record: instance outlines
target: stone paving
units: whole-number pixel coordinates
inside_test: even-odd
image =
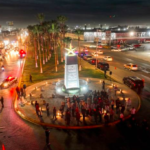
[[[49,80],[41,82],[34,84],[31,86],[27,87],[26,92],[26,99],[22,98],[22,100],[17,100],[18,110],[22,115],[22,116],[26,116],[28,118],[32,119],[32,121],[45,123],[48,124],[58,125],[62,126],[66,126],[65,115],[65,111],[67,108],[67,100],[63,97],[56,95],[55,90],[55,85],[58,80],[54,79],[53,80]],[[123,102],[124,97],[127,102],[128,97],[129,98],[131,99],[131,106],[133,107],[134,106],[137,110],[139,106],[139,98],[137,94],[132,90],[126,86],[122,84],[106,80],[105,81],[105,89],[109,94],[109,99],[114,99],[115,101],[118,97],[122,103]],[[102,89],[102,80],[93,78],[88,78],[89,91],[101,91]],[[90,117],[91,116],[86,116],[85,118],[86,124],[83,124],[83,119],[82,114],[80,109],[80,117],[81,115],[79,127],[80,126],[85,126],[85,125],[89,126],[96,125],[95,121],[94,120],[94,116]],[[42,117],[38,117],[35,110],[35,106],[34,104],[36,100],[38,102],[40,106],[40,111],[42,108]],[[50,109],[50,116],[48,117],[46,113],[46,108],[44,104],[43,106],[43,100],[47,103],[49,103]],[[113,122],[119,120],[119,114],[116,114],[116,107],[114,104],[114,118],[110,121]],[[70,126],[77,126],[76,117],[71,117]],[[60,107],[63,103],[65,105],[65,109],[63,115],[63,117],[60,116],[60,110],[59,112]],[[54,105],[56,108],[57,114],[57,118],[55,121],[53,118],[53,109]],[[98,124],[104,124],[104,118],[103,118],[105,111],[105,106],[102,111],[103,113],[102,118],[102,122],[98,122]],[[130,114],[130,110],[126,108],[124,114],[124,116],[128,116]],[[83,105],[87,102],[84,101],[84,96],[79,99],[81,100]],[[115,90],[113,85],[117,86],[117,91],[115,96]],[[121,88],[122,92],[121,94],[120,90]],[[73,96],[69,95],[69,98]],[[55,95],[54,97],[51,95]],[[71,102],[72,102],[72,98],[71,98]],[[79,107],[80,108],[81,104]],[[108,114],[109,116],[109,111]]]

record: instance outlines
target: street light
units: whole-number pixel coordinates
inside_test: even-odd
[[[134,34],[134,32],[130,32],[130,36],[133,36]]]

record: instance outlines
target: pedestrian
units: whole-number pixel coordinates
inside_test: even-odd
[[[0,102],[1,101],[2,108],[4,108],[4,99],[2,95]]]
[[[93,111],[95,123],[97,124],[98,123],[97,120],[97,110],[95,108]]]
[[[109,121],[108,118],[108,114],[106,112],[104,116],[105,126],[107,126]]]
[[[49,138],[50,132],[48,128],[46,128],[45,132],[46,140],[46,144],[49,145],[50,145]]]
[[[103,91],[105,88],[105,81],[103,79],[102,86]]]
[[[18,86],[17,85],[16,90],[18,97],[20,97],[20,90]]]
[[[75,111],[75,103],[73,103],[71,108],[72,112],[72,117],[76,116],[74,115]]]
[[[54,106],[53,111],[53,119],[57,120],[55,119],[57,119],[56,116],[56,108]]]
[[[67,111],[66,117],[67,123],[67,125],[70,125],[70,119],[71,115],[70,117],[70,111]]]
[[[130,111],[131,104],[131,100],[132,99],[128,98],[127,103],[127,107]]]
[[[85,124],[85,120],[86,110],[85,108],[82,108],[83,121],[83,124]]]
[[[110,120],[113,121],[114,115],[114,110],[112,109],[110,109]]]
[[[30,82],[32,82],[32,75],[30,73],[29,79],[30,77]]]
[[[102,122],[102,112],[100,107],[98,112],[99,118],[99,122]]]
[[[124,117],[124,115],[121,111],[120,116],[120,121],[122,124]]]
[[[76,112],[76,116],[77,126],[79,126],[80,118],[80,113],[78,112]]]
[[[48,118],[50,114],[49,111],[49,103],[46,104],[46,110]]]
[[[136,109],[133,107],[132,106],[131,112],[131,116],[134,117],[136,112]]]
[[[121,107],[121,113],[123,113],[124,115],[125,107],[123,104]]]
[[[111,101],[111,107],[113,111],[114,109],[114,100]]]
[[[39,108],[39,103],[37,103],[36,106],[36,111],[37,115],[42,117],[41,112]]]
[[[26,84],[24,84],[23,87],[24,91],[26,88]]]

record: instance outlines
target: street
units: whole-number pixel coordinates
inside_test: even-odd
[[[142,134],[140,126],[137,130],[131,130],[128,126],[129,122],[127,121],[123,127],[119,125],[97,129],[83,130],[70,130],[50,129],[50,141],[51,145],[48,147],[46,146],[45,137],[45,132],[43,127],[37,126],[27,122],[18,117],[18,116],[14,111],[12,104],[15,94],[15,84],[13,86],[7,89],[0,90],[0,96],[4,95],[4,109],[0,113],[0,144],[4,144],[6,149],[7,150],[13,149],[18,150],[44,150],[48,149],[57,150],[89,150],[93,149],[98,150],[98,149],[107,150],[130,150],[136,149],[134,150],[148,149],[149,145],[145,135]],[[135,63],[142,68],[146,66],[150,66],[149,62],[126,55],[127,52],[113,52],[105,49],[104,55],[109,55],[113,57],[113,61],[108,63],[110,64],[110,69],[113,73],[112,77],[117,78],[121,83],[123,77],[126,76],[135,75],[144,78],[146,84],[142,96],[142,106],[140,111],[136,115],[137,122],[138,121],[140,125],[144,117],[150,122],[149,118],[150,114],[149,110],[150,106],[150,101],[145,98],[145,93],[149,94],[150,81],[149,80],[149,73],[144,72],[142,69],[136,72],[131,71],[123,69],[123,64],[126,63],[131,62]],[[10,55],[5,64],[5,71],[0,73],[0,81],[2,81],[6,76],[10,75],[20,77],[21,73],[22,61],[18,60],[18,58],[14,56],[12,59]],[[87,65],[92,66],[88,62]],[[90,49],[93,51],[95,49]]]

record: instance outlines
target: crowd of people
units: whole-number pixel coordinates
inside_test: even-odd
[[[100,91],[91,91],[87,94],[85,94],[82,98],[78,96],[74,95],[73,97],[69,97],[65,99],[65,102],[62,102],[59,109],[57,110],[56,111],[56,107],[51,106],[53,107],[52,114],[54,121],[55,119],[56,121],[58,112],[59,112],[60,116],[65,119],[66,125],[70,125],[70,123],[75,117],[76,121],[76,124],[79,125],[82,123],[84,125],[93,123],[96,124],[105,123],[106,125],[110,122],[120,119],[120,122],[124,120],[125,109],[126,110],[130,111],[131,115],[134,116],[136,112],[136,110],[133,106],[131,109],[131,100],[129,97],[126,101],[124,96],[122,101],[116,96],[116,87],[112,88],[114,89],[109,89],[105,90],[105,84],[103,81],[102,86],[102,90]],[[42,116],[43,109],[44,110],[46,110],[46,113],[49,118],[50,114],[50,104],[43,100],[43,102],[40,107],[39,104],[36,100],[35,105],[36,114],[40,117]],[[111,96],[111,92],[114,92],[114,97]]]

